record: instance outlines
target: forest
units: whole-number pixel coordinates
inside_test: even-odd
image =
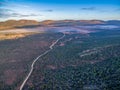
[[[40,59],[36,65],[33,74],[32,74],[24,88],[24,90],[119,90],[120,88],[120,61],[120,32],[118,31],[115,32],[111,31],[100,31],[102,32],[97,32],[89,34],[81,34],[75,33],[71,34],[67,34],[65,38],[63,39],[58,43],[57,44],[52,51]]]

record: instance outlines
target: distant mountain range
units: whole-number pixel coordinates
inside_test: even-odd
[[[9,21],[1,22],[0,23],[0,30],[10,29],[15,28],[25,27],[36,26],[57,26],[55,27],[64,26],[78,26],[79,24],[79,26],[94,25],[120,25],[120,20],[110,20],[106,21],[100,20],[60,20],[56,21],[52,20],[47,20],[40,22],[33,20],[17,20],[19,21],[15,20],[7,20]]]

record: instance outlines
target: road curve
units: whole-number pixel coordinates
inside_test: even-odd
[[[52,50],[55,44],[58,44],[56,43],[60,41],[59,40],[63,39],[65,36],[64,32],[63,35],[63,36],[58,39],[53,43],[52,42],[52,46],[51,44],[49,48],[50,48],[50,49],[46,51],[42,54],[37,57],[37,58],[32,61],[34,62],[32,62],[30,71],[24,80],[20,87],[20,90],[22,90],[27,81],[31,75],[33,71],[35,63],[39,60],[39,58],[45,55]]]

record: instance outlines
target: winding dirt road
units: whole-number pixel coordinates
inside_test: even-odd
[[[31,75],[33,71],[35,63],[39,60],[39,58],[45,55],[52,50],[56,43],[57,45],[57,42],[60,42],[58,41],[62,39],[66,36],[65,35],[63,32],[63,36],[58,39],[53,43],[52,42],[52,46],[51,44],[49,48],[50,48],[50,49],[46,51],[42,54],[40,55],[35,59],[33,61],[31,65],[30,71],[24,80],[20,87],[20,90],[23,90],[23,88],[25,85],[27,81]]]

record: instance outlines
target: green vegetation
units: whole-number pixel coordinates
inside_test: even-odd
[[[34,70],[32,74],[26,84],[23,90],[120,90],[120,33],[119,29],[109,30],[102,29],[100,30],[98,29],[99,32],[96,32],[88,34],[82,34],[75,32],[68,33],[64,38],[57,43],[51,51],[44,56],[40,58],[39,59],[35,65]],[[1,38],[0,45],[0,90],[19,90],[19,88],[25,77],[28,73],[30,69],[30,66],[33,61],[36,57],[44,52],[49,49],[49,46],[55,41],[63,35],[64,34],[49,32],[51,33],[45,32],[47,33],[38,33],[30,35],[25,36],[25,37],[7,40]],[[6,38],[7,37],[11,37],[12,34],[7,33],[9,34],[4,34]],[[20,35],[14,34],[13,33],[13,37],[15,35],[19,36]]]
[[[120,61],[120,40],[119,31],[115,32],[109,31],[109,33],[105,31],[103,32],[100,32],[87,35],[79,34],[74,34],[68,35],[56,45],[52,51],[45,56],[41,58],[40,59],[36,64],[35,69],[32,75],[28,81],[24,88],[24,90],[119,90],[120,88]]]

